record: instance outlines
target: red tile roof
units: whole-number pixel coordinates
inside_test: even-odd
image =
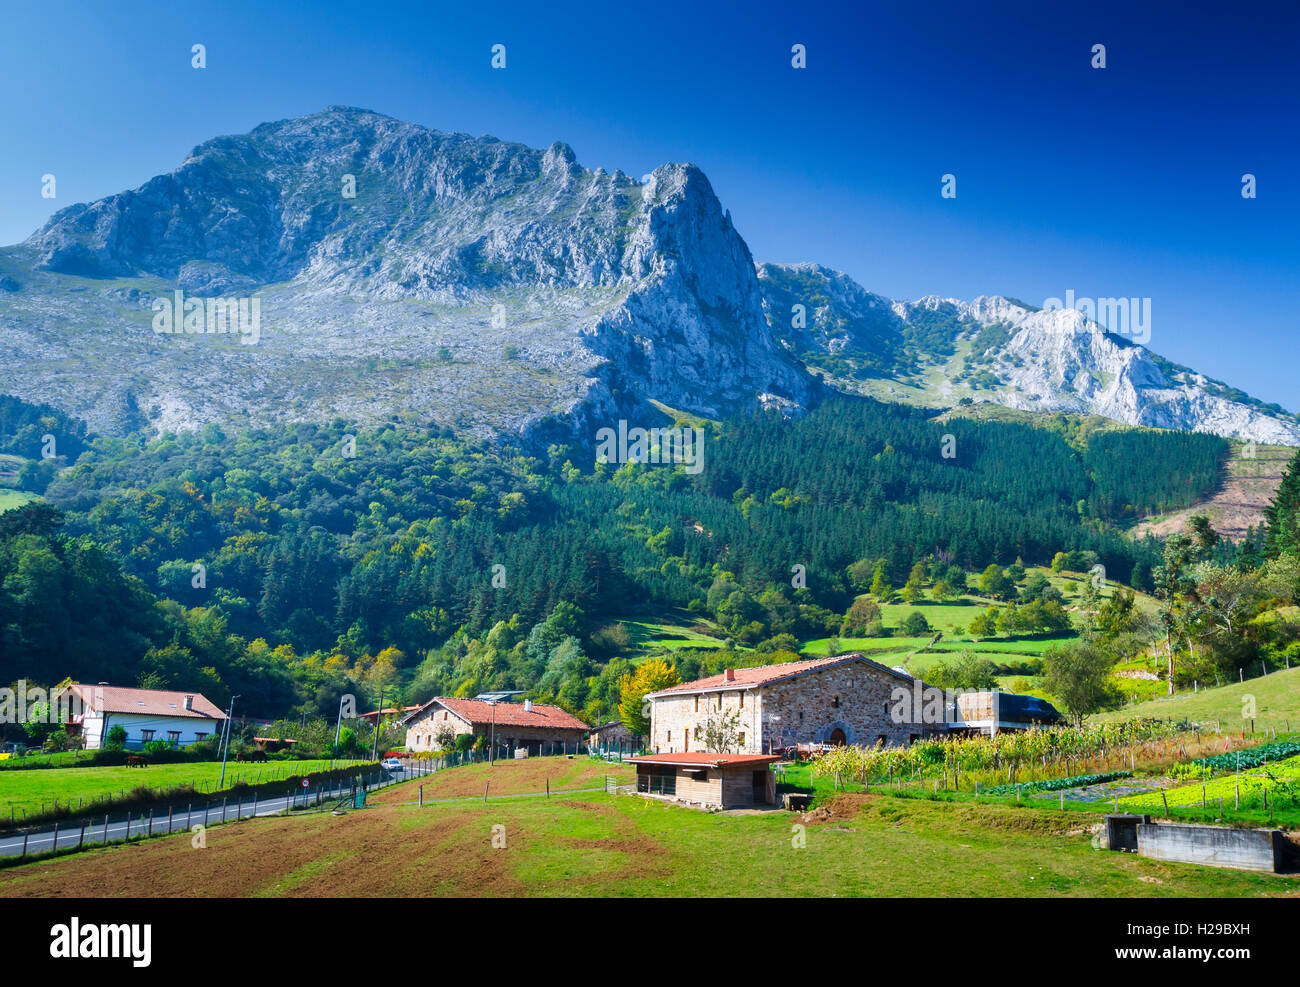
[[[780,761],[782,758],[778,755],[738,754],[724,754],[704,752],[684,752],[682,753],[649,755],[625,758],[625,762],[685,766],[711,766],[716,767],[746,765],[764,765]]]
[[[387,716],[399,713],[408,713],[417,710],[423,707],[417,705],[401,707],[400,711],[397,707],[387,707],[381,710],[369,711],[364,713],[358,714],[359,718],[366,719],[374,718],[381,715]]]
[[[490,703],[482,700],[438,697],[425,704],[418,712],[410,714],[405,720],[413,719],[426,709],[436,703],[444,707],[460,718],[474,725],[487,725],[494,722],[493,706],[495,705],[495,723],[498,727],[505,726],[563,729],[589,731],[590,727],[558,706],[538,704],[532,704],[531,711],[527,710],[523,703],[507,702]]]
[[[72,684],[71,689],[96,713],[116,713],[170,717],[226,720],[225,713],[200,694],[177,691],[151,690],[122,687],[81,684]],[[193,698],[192,709],[187,711],[183,703],[188,695]]]
[[[855,653],[833,657],[781,663],[774,665],[733,669],[733,679],[728,679],[725,672],[719,674],[669,687],[650,694],[651,697],[681,693],[690,693],[712,690],[723,690],[755,688],[809,673],[817,672],[852,662],[861,662],[899,678],[911,678]]]

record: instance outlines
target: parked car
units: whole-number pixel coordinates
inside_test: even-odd
[[[404,769],[404,764],[400,759],[394,758],[382,760],[381,767],[387,770],[396,771],[400,771]]]

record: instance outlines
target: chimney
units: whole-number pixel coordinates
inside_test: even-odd
[[[524,699],[524,711],[530,713],[532,712],[532,703],[531,699]]]
[[[735,681],[735,673],[734,669],[726,668],[724,673],[725,681],[730,682]]]
[[[186,695],[184,701],[184,709],[188,711],[193,711],[193,705],[194,695]]]

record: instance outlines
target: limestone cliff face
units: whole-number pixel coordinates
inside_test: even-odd
[[[845,275],[813,265],[766,265],[759,268],[766,315],[779,340],[804,362],[823,371],[828,378],[850,388],[862,381],[882,383],[873,393],[947,408],[965,398],[1031,411],[1067,411],[1101,415],[1126,424],[1211,433],[1272,444],[1300,445],[1300,420],[1283,409],[1261,403],[1219,381],[1168,361],[1144,346],[1112,332],[1073,308],[1040,309],[1002,296],[981,296],[969,302],[929,295],[914,301],[891,301],[867,291]],[[791,307],[806,304],[808,325],[802,333],[786,329]]]
[[[765,321],[752,258],[702,173],[690,165],[663,165],[645,182],[579,166],[571,149],[559,142],[544,151],[491,139],[445,134],[362,110],[334,108],[307,117],[263,125],[246,135],[218,138],[195,149],[176,171],[128,192],[62,210],[21,246],[0,252],[0,273],[21,286],[0,296],[0,354],[13,353],[0,372],[0,390],[57,403],[100,429],[121,430],[128,393],[158,428],[193,428],[209,421],[257,424],[319,416],[378,420],[431,420],[485,432],[523,432],[550,415],[588,417],[633,410],[650,398],[687,411],[720,416],[766,402],[801,407],[815,387],[800,365],[775,344]],[[260,296],[264,322],[257,346],[233,347],[223,338],[156,336],[148,327],[153,303],[179,289],[191,297]],[[29,348],[39,338],[49,359],[32,363]]]

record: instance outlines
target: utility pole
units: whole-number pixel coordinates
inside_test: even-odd
[[[232,724],[233,709],[234,701],[240,696],[232,696],[230,702],[224,734],[224,741],[222,747],[222,758],[221,787],[224,788],[224,781],[230,736]]]
[[[495,710],[496,702],[490,700],[489,704],[492,710],[491,731],[489,751],[489,767],[493,766],[495,755]]]
[[[378,751],[380,728],[382,717],[385,689],[385,687],[381,687],[381,691],[378,709],[376,714],[375,733],[373,740],[372,760],[378,760]]]

